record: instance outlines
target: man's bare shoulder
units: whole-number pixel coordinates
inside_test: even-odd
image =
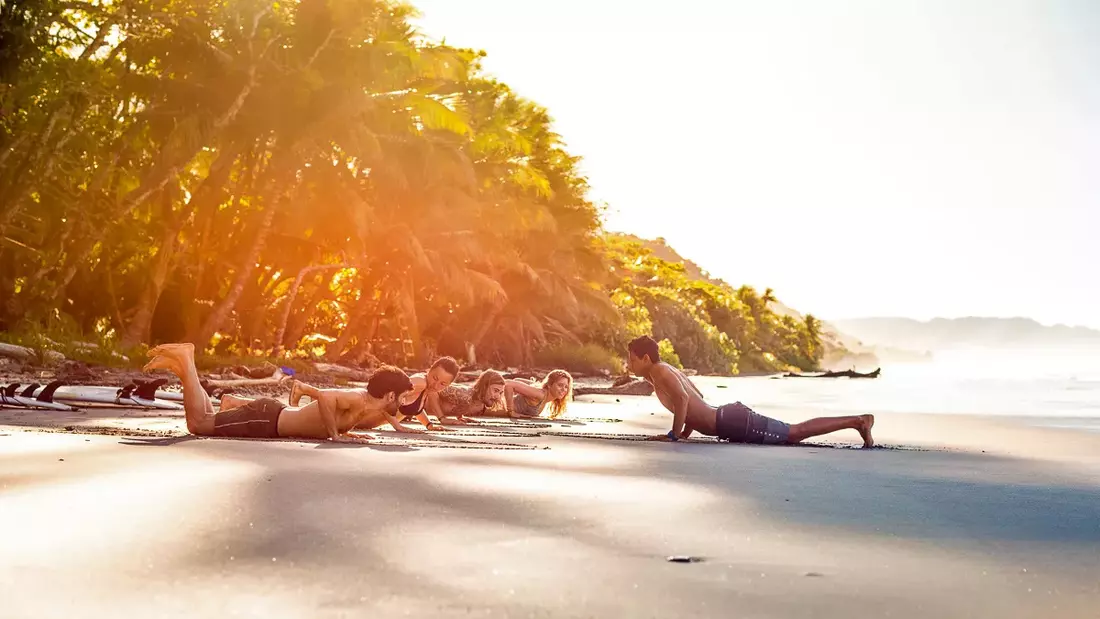
[[[327,392],[333,394],[337,402],[342,405],[349,406],[355,405],[366,402],[368,391],[363,388],[347,388],[341,389],[326,390],[322,395]]]
[[[679,379],[684,378],[684,376],[681,371],[665,362],[661,362],[654,365],[654,376],[662,376],[662,377]]]

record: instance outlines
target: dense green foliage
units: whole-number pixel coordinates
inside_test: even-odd
[[[416,363],[439,351],[486,363],[521,365],[549,358],[567,364],[570,350],[601,358],[587,343],[619,352],[631,335],[646,332],[670,341],[683,364],[709,373],[816,366],[821,356],[816,321],[777,317],[767,309],[770,295],[687,278],[679,268],[601,230],[599,209],[587,199],[587,184],[542,109],[480,72],[480,53],[426,41],[410,26],[411,6],[380,0],[303,0],[274,3],[255,0],[2,0],[0,15],[0,330],[28,332],[61,322],[68,331],[125,349],[159,341],[190,340],[224,353],[281,352],[363,362],[372,357]]]

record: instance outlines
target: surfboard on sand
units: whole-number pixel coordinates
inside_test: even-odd
[[[63,411],[79,411],[77,407],[68,404],[52,401],[52,395],[54,390],[61,386],[61,381],[55,381],[39,391],[40,384],[31,384],[21,392],[17,392],[19,384],[11,384],[0,390],[0,405],[12,406],[22,408],[36,408]],[[38,390],[42,397],[35,398],[35,390]]]
[[[73,410],[72,404],[111,404],[123,406],[167,410],[183,410],[182,404],[156,399],[156,389],[166,383],[166,378],[129,385],[123,387],[99,386],[63,386],[59,380],[41,388],[37,385],[32,385],[13,398],[5,396],[11,405],[19,405],[60,410]],[[13,392],[19,385],[9,386],[8,390]]]

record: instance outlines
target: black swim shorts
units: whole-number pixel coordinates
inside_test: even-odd
[[[281,413],[288,405],[271,398],[261,398],[247,402],[241,406],[217,413],[215,416],[213,436],[244,438],[279,438],[278,427],[278,420]]]
[[[776,445],[781,444],[788,444],[790,425],[784,422],[761,415],[739,402],[718,407],[716,415],[716,431],[719,439],[734,442]]]

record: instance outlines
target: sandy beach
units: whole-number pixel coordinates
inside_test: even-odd
[[[212,439],[185,436],[179,414],[93,408],[77,414],[0,410],[0,593],[6,618],[458,616],[499,617],[1095,617],[1100,593],[1100,433],[1031,427],[1024,418],[879,414],[875,437],[884,448],[861,451],[855,434],[800,447],[735,446],[700,440],[676,444],[641,442],[641,435],[665,431],[670,420],[653,398],[588,397],[572,404],[566,421],[490,421],[443,436],[376,432],[376,445],[348,446],[307,442]],[[669,563],[669,555],[697,556],[698,563]]]

